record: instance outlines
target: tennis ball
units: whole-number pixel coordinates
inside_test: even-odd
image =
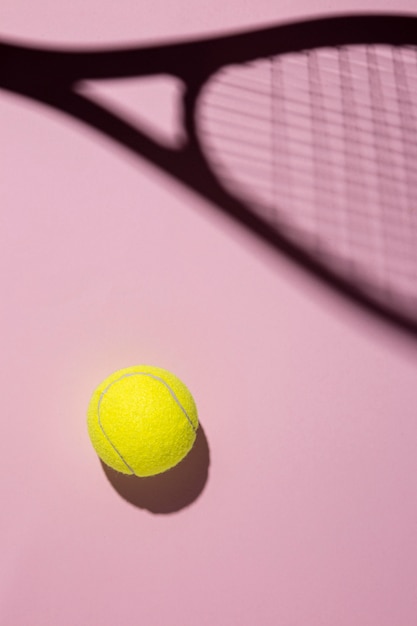
[[[117,471],[142,477],[159,474],[175,466],[188,454],[194,443],[198,426],[197,410],[192,395],[184,384],[173,374],[161,368],[148,366],[137,366],[117,371],[104,380],[93,393],[88,409],[87,418],[88,432],[94,448],[103,462]]]

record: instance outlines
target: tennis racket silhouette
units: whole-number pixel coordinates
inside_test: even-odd
[[[135,153],[148,160],[207,199],[276,248],[370,310],[417,334],[417,18],[403,15],[348,15],[291,23],[257,31],[196,41],[129,49],[76,51],[33,48],[7,43],[0,44],[0,87],[61,110],[102,132]],[[179,146],[168,149],[104,104],[88,97],[82,90],[83,81],[161,75],[177,76],[184,84],[181,123],[187,139]]]

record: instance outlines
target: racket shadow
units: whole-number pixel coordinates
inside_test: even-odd
[[[0,72],[0,86],[45,103],[87,124],[167,173],[252,232],[278,253],[283,253],[340,294],[391,325],[417,339],[417,221],[415,208],[417,192],[417,137],[415,85],[407,78],[406,63],[396,50],[417,53],[417,18],[409,16],[381,15],[360,15],[312,20],[200,41],[123,50],[65,52],[6,46],[4,56],[11,66]],[[251,84],[232,97],[241,103],[243,90],[250,95],[252,109],[231,119],[225,114],[219,134],[236,127],[232,148],[239,163],[216,157],[230,150],[229,136],[224,143],[216,144],[212,124],[207,126],[205,113],[206,83],[216,88],[216,76],[235,64],[247,64],[261,57],[267,64],[272,57],[288,54],[305,63],[308,109],[300,109],[299,91],[290,92],[286,102],[274,101],[272,115],[279,122],[280,136],[272,132],[272,169],[280,165],[280,179],[268,190],[272,172],[263,170],[263,147],[257,142],[258,128],[264,121],[258,113],[259,90]],[[185,83],[181,123],[189,139],[180,147],[167,148],[148,136],[144,127],[138,128],[107,106],[83,94],[82,80],[146,76],[160,73],[175,75]],[[345,47],[362,46],[358,67],[367,67],[368,75],[360,74],[358,83],[368,82],[368,92],[358,97],[367,99],[365,120],[355,118],[358,101],[351,75],[352,61]],[[343,97],[332,110],[335,88],[332,84],[328,107],[326,80],[339,73],[337,88]],[[274,95],[288,88],[276,66],[272,73]],[[391,90],[387,102],[396,101],[395,109],[381,110],[386,80]],[[386,48],[393,49],[390,75],[380,72],[386,61]],[[255,143],[248,136],[244,127],[255,113]],[[367,49],[378,44],[384,51],[380,60]],[[399,136],[391,134],[394,113],[400,125]],[[316,50],[326,50],[325,73],[321,68],[322,59]],[[249,170],[250,190],[240,172]],[[302,226],[293,215],[304,215]],[[222,102],[219,110],[227,110],[229,103]],[[313,230],[304,224],[316,220]],[[396,206],[402,196],[406,206]],[[372,205],[378,195],[377,209]],[[344,195],[344,207],[339,199]]]
[[[208,480],[210,460],[210,454],[208,442],[204,430],[200,424],[194,446],[186,458],[176,466],[165,473],[150,477],[142,478],[122,474],[113,470],[101,462],[103,470],[108,480],[117,493],[125,500],[140,509],[145,509],[154,514],[168,514],[177,512],[191,505],[202,493]]]

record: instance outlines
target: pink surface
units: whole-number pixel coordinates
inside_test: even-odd
[[[20,98],[2,92],[0,100],[2,243],[0,248],[3,301],[1,310],[2,436],[0,441],[1,503],[0,624],[18,626],[131,625],[300,626],[409,626],[417,622],[417,563],[416,344],[348,304],[212,210],[210,206],[154,170],[77,123]],[[210,454],[207,482],[192,503],[172,513],[156,513],[127,501],[109,480],[89,443],[84,418],[92,389],[113,370],[145,362],[171,369],[187,383],[196,399]],[[3,0],[0,15],[2,36],[59,42],[136,41],[269,22],[302,14],[306,3],[238,2],[129,2],[31,3]],[[343,3],[309,3],[309,13],[345,9]],[[401,9],[396,5],[351,3],[348,9]],[[163,106],[160,112],[163,127],[170,109]],[[403,10],[412,10],[414,3],[402,1]]]

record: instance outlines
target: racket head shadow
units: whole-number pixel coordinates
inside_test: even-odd
[[[194,94],[189,131],[207,167],[213,174],[207,194],[275,248],[285,253],[336,289],[379,316],[414,335],[417,329],[417,18],[402,16],[349,16],[290,25],[280,40],[278,53],[224,66],[210,77]]]

